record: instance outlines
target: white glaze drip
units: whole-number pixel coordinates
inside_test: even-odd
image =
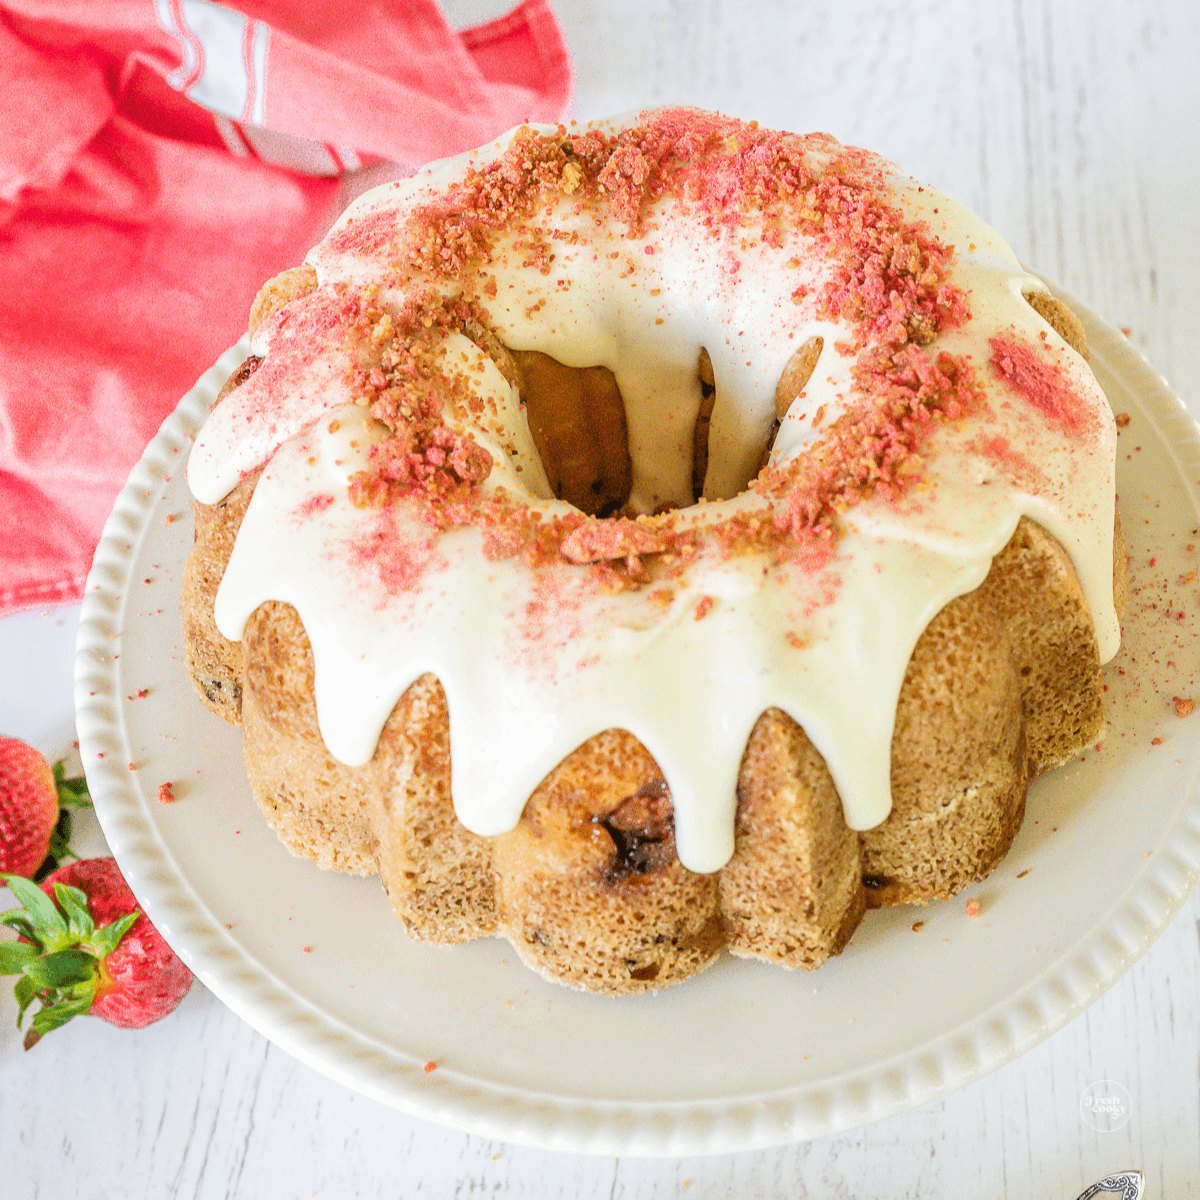
[[[448,696],[455,809],[468,829],[491,836],[514,826],[532,789],[564,755],[605,727],[627,728],[653,753],[672,790],[679,858],[692,871],[715,871],[732,853],[736,775],[747,737],[761,711],[777,705],[801,724],[829,766],[852,828],[870,828],[890,810],[890,744],[897,697],[911,651],[926,624],[949,600],[976,587],[1024,513],[1042,523],[1070,553],[1093,614],[1102,660],[1112,657],[1119,637],[1111,586],[1115,430],[1103,395],[1087,368],[1022,298],[1043,285],[1023,272],[999,238],[964,208],[890,170],[891,200],[957,250],[952,279],[968,295],[973,322],[943,334],[934,349],[969,355],[989,389],[989,414],[939,428],[926,450],[923,481],[900,502],[866,501],[847,514],[835,558],[818,571],[753,555],[725,559],[708,543],[665,605],[646,591],[609,595],[588,585],[583,569],[561,561],[529,572],[520,558],[487,561],[477,529],[433,534],[404,507],[365,512],[348,501],[347,482],[379,432],[342,383],[348,352],[329,345],[288,413],[269,409],[250,379],[213,412],[193,451],[188,477],[199,500],[212,504],[277,446],[254,492],[216,602],[217,627],[235,641],[257,605],[271,598],[295,604],[313,645],[319,725],[331,754],[352,766],[367,761],[396,698],[423,671],[437,674]],[[718,384],[705,493],[719,499],[679,515],[699,525],[765,505],[744,491],[773,416],[775,384],[791,352],[810,336],[823,336],[827,349],[776,439],[773,461],[784,461],[814,438],[810,416],[823,404],[828,425],[850,397],[849,360],[828,349],[851,332],[793,301],[797,273],[781,265],[794,250],[739,246],[737,280],[729,282],[729,249],[695,221],[657,212],[639,239],[601,231],[565,204],[539,219],[547,230],[580,232],[575,246],[560,242],[551,277],[524,267],[502,238],[492,260],[498,295],[487,305],[495,329],[510,348],[541,350],[572,366],[603,364],[614,371],[627,408],[636,508],[690,502],[697,352],[707,346]],[[573,511],[551,496],[515,394],[491,362],[460,335],[449,336],[445,361],[488,401],[489,416],[472,434],[494,457],[484,494],[506,491],[549,515]],[[988,338],[1003,333],[1043,344],[1097,413],[1093,436],[1069,439],[987,375]],[[337,228],[385,206],[404,212],[507,144],[506,140],[360,198]],[[370,280],[372,265],[349,253],[334,256],[326,244],[309,255],[323,285]],[[1004,472],[978,447],[981,434],[1008,442],[1034,470]],[[363,553],[374,522],[387,522],[389,551],[381,558]],[[702,621],[694,615],[705,597],[713,601]],[[272,325],[256,349],[270,353]]]

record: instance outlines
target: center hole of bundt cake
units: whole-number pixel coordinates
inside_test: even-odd
[[[521,397],[525,403],[530,430],[548,480],[555,495],[590,516],[606,517],[619,512],[628,502],[632,488],[632,469],[624,404],[613,372],[602,366],[571,368],[542,352],[520,351],[512,353],[519,372]]]
[[[613,372],[604,366],[570,367],[539,351],[510,352],[534,442],[554,495],[591,516],[605,517],[617,514],[628,504],[634,480],[624,402]],[[784,414],[810,379],[824,344],[820,337],[808,339],[792,354],[782,372],[775,391],[775,418],[758,451],[756,473],[766,465]],[[710,426],[720,393],[708,350],[700,349],[695,380],[701,397],[692,436],[692,500],[700,500],[708,467]]]

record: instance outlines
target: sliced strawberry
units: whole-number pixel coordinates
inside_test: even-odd
[[[160,1019],[172,1011],[190,988],[193,976],[142,912],[112,857],[78,861],[51,874],[40,887],[21,877],[9,874],[5,880],[23,907],[0,914],[0,919],[20,934],[21,942],[0,944],[0,974],[20,974],[15,991],[20,1010],[18,1025],[35,998],[40,1004],[24,1041],[28,1050],[44,1034],[79,1015],[92,1014],[122,1028],[139,1028]]]

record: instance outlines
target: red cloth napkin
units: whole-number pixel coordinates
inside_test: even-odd
[[[495,22],[459,33],[451,29],[432,0],[386,0],[364,5],[335,0],[248,0],[235,9],[206,0],[0,0],[0,532],[0,613],[79,598],[105,516],[145,445],[193,381],[244,331],[249,306],[263,280],[299,260],[328,225],[363,164],[389,159],[404,173],[429,160],[468,149],[525,120],[558,120],[572,88],[568,56],[547,0],[529,0]]]

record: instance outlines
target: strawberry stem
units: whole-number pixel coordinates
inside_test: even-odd
[[[14,929],[23,941],[0,943],[0,974],[19,976],[14,993],[19,1007],[17,1027],[21,1029],[25,1014],[35,999],[41,1004],[24,1039],[28,1051],[44,1034],[89,1011],[96,996],[111,985],[103,964],[141,914],[138,909],[98,929],[89,911],[87,895],[82,890],[56,881],[54,885],[55,899],[51,899],[35,883],[18,875],[0,875],[22,907],[0,913],[0,921]]]
[[[34,882],[39,882],[68,861],[80,859],[70,844],[73,822],[72,809],[91,807],[91,800],[85,776],[66,778],[65,764],[61,759],[52,767],[60,807],[58,821],[51,835],[48,854],[33,876]]]
[[[53,770],[60,806],[65,807],[91,807],[91,800],[85,776],[66,778],[64,761],[60,760],[54,765]]]

